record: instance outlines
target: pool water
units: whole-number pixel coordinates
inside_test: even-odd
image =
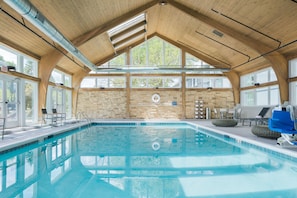
[[[279,198],[297,197],[297,160],[274,152],[264,152],[265,150],[241,141],[209,131],[200,129],[186,123],[150,124],[142,123],[126,124],[101,124],[75,130],[62,135],[50,137],[44,141],[5,153],[0,156],[0,197],[20,197],[25,198],[29,197],[48,198],[81,197],[85,198],[94,197],[124,197],[149,198],[198,197],[275,197]]]

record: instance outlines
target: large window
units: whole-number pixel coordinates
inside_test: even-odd
[[[159,76],[143,76],[132,75],[130,79],[130,84],[131,88],[181,88],[182,84],[181,70],[182,66],[181,61],[181,49],[167,42],[156,36],[131,49],[129,53],[122,54],[101,65],[102,68],[118,68],[129,69],[133,73],[139,73],[144,74],[148,73],[152,74],[155,73]],[[110,76],[102,77],[91,76],[84,78],[81,84],[81,88],[126,88],[126,77],[120,77]],[[208,87],[219,88],[229,88],[232,86],[226,77],[219,77],[187,77],[186,82],[186,88],[204,88]],[[214,67],[192,55],[188,53],[185,54],[186,62],[185,68],[201,68],[212,69]],[[206,74],[223,73],[220,71],[208,71],[205,70],[201,71],[190,71],[185,73],[201,73]],[[127,54],[130,54],[130,60],[131,64],[127,66]],[[160,76],[160,73],[167,73],[167,75]],[[104,70],[104,72],[108,72],[108,70]],[[115,72],[122,72],[119,70]]]
[[[56,69],[54,69],[51,74],[50,81],[54,83],[61,84],[62,84],[67,87],[72,87],[72,79],[71,75],[67,74]]]
[[[211,88],[231,88],[231,85],[229,79],[225,77],[186,77],[186,88]]]
[[[25,111],[26,123],[33,123],[37,122],[38,112],[37,113],[38,105],[38,90],[38,85],[36,82],[30,81],[26,80],[28,81],[25,81]]]
[[[280,102],[279,90],[278,85],[274,85],[276,86],[270,86],[259,88],[241,91],[241,105],[244,106],[251,106],[270,105],[278,105]]]
[[[297,83],[296,81],[294,82],[290,82],[289,87],[290,99],[290,103],[293,105],[297,105],[297,95],[296,97],[297,93]]]
[[[168,67],[172,68],[177,67],[181,68],[181,50],[178,48],[172,45],[157,37],[154,37],[138,46],[134,47],[131,51],[131,60],[132,66],[151,67]]]
[[[194,56],[188,53],[186,53],[186,59],[185,63],[186,61],[185,67],[188,68],[214,68],[214,67],[208,64]]]
[[[297,105],[297,81],[293,81],[289,83],[290,102],[293,105]],[[297,58],[290,60],[289,63],[289,78],[292,78],[297,77]]]
[[[297,77],[297,58],[290,60],[289,63],[289,76],[290,78],[295,77]]]
[[[124,53],[114,58],[100,66],[100,68],[121,68],[126,65],[126,53]]]
[[[23,62],[22,61],[22,66],[19,67],[20,72],[31,76],[38,77],[38,71],[37,62],[32,59],[31,59],[27,57],[23,57],[23,60],[21,59]]]
[[[0,82],[0,116],[8,117],[6,125],[10,127],[22,126],[39,122],[38,121],[38,82],[33,81],[25,76],[23,77],[15,77],[8,75],[2,74]],[[14,66],[17,72],[25,74],[34,77],[38,77],[38,61],[23,54],[17,51],[3,45],[0,45],[0,66]],[[13,117],[9,113],[13,111],[13,115],[14,120],[9,119]],[[14,96],[10,92],[14,90]],[[6,93],[3,95],[4,91]]]
[[[253,87],[256,83],[260,85],[264,83],[272,82],[276,82],[277,80],[274,70],[270,67],[265,69],[254,72],[240,77],[240,85],[242,88],[251,86],[252,88],[245,90],[241,91],[241,105],[245,106],[274,105],[278,105],[280,102],[279,88],[278,85],[268,86],[256,88]]]
[[[131,77],[131,87],[134,88],[181,88],[181,77],[171,76],[173,77]]]
[[[245,75],[241,76],[241,80],[240,84],[242,88],[243,87],[254,86],[256,82],[257,83],[264,84],[262,83],[272,82],[277,80],[274,70],[271,68],[267,68],[269,69],[266,69],[255,72]]]
[[[65,110],[66,116],[67,118],[71,118],[72,114],[72,91],[70,90],[65,90]]]
[[[8,66],[13,66],[15,67],[17,72],[23,73],[30,76],[38,77],[38,63],[37,61],[18,52],[7,47],[3,46],[0,45],[0,67],[1,65]]]
[[[214,68],[216,67],[212,66],[205,62],[192,55],[188,53],[186,53],[185,56],[185,68],[191,68],[202,69],[204,68],[209,69]],[[186,73],[191,73],[208,74],[221,74],[222,72],[218,70],[216,71],[212,70],[206,71],[208,70],[192,70],[194,71],[189,71]]]
[[[63,89],[59,87],[53,86],[48,86],[47,104],[46,107],[49,111],[50,113],[53,108],[55,108],[56,109],[58,113],[66,113],[66,118],[71,118],[72,116],[72,97],[71,90]]]
[[[126,77],[121,76],[115,77],[117,76],[111,76],[109,77],[88,77],[84,78],[81,84],[81,88],[125,88],[126,86]]]
[[[51,82],[56,83],[56,86],[48,86],[47,104],[46,107],[49,111],[50,110],[54,108],[56,109],[58,113],[66,113],[66,118],[71,118],[72,116],[72,97],[71,90],[68,89],[62,86],[59,86],[62,84],[67,87],[71,87],[72,85],[72,76],[56,69],[55,68],[52,72],[50,79]]]

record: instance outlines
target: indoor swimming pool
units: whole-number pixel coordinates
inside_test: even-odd
[[[26,198],[53,198],[99,197],[126,198],[137,198],[210,197],[257,197],[282,198],[297,197],[297,159],[274,151],[256,146],[244,141],[184,122],[169,123],[129,122],[119,123],[98,123],[91,126],[86,126],[55,136],[50,136],[44,140],[7,152],[3,152],[0,157],[0,198],[7,198],[17,197]]]

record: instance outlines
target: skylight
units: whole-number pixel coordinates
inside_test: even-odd
[[[145,21],[145,13],[143,13],[139,15],[119,25],[107,31],[107,33],[108,33],[110,37],[132,26],[137,24],[138,23],[142,21]]]
[[[135,37],[139,38],[140,35],[144,35],[146,31],[146,17],[145,13],[141,13],[143,14],[138,15],[135,17],[107,31],[107,32],[114,47],[115,48],[119,48],[130,42]]]

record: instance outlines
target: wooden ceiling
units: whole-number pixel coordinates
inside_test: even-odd
[[[107,30],[141,13],[146,13],[147,29],[146,38],[156,35],[182,48],[208,63],[220,68],[229,68],[241,74],[268,66],[273,62],[272,56],[282,56],[286,59],[297,56],[297,4],[295,0],[168,0],[166,5],[160,5],[158,0],[49,0],[31,0],[30,2],[69,40],[94,64],[101,64],[128,49],[143,41],[143,39],[128,44],[116,51],[110,41]],[[11,8],[2,0],[0,1],[1,10],[0,15],[0,42],[8,45],[36,58],[40,59],[55,50],[58,45]],[[73,74],[81,71],[85,67],[78,61],[73,62],[70,54],[69,58],[65,56],[59,61],[57,66]],[[221,37],[212,32],[222,33]]]

